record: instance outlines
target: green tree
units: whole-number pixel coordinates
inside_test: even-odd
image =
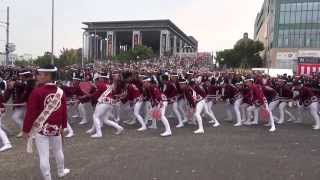
[[[16,61],[13,63],[17,66],[26,66],[31,65],[31,61],[23,60],[19,60],[17,61]]]
[[[51,64],[51,52],[45,52],[43,56],[38,56],[37,59],[34,60],[33,64],[37,66],[41,66]],[[57,62],[58,59],[54,56],[54,62]]]
[[[219,62],[220,66],[225,66],[229,68],[235,68],[240,66],[241,62],[242,61],[239,61],[240,56],[239,55],[235,50],[231,49],[226,49],[226,50],[218,52],[217,52],[216,56],[216,60]]]
[[[261,67],[263,64],[263,60],[260,56],[259,53],[264,50],[264,46],[261,42],[248,39],[247,41],[243,41],[235,45],[234,50],[238,53],[240,57],[239,57],[241,62],[240,67],[243,68]]]
[[[70,49],[64,48],[60,51],[60,55],[59,58],[56,63],[57,66],[60,67],[64,67],[70,65],[77,64],[81,64],[81,49]]]
[[[128,50],[127,52],[123,52],[112,58],[121,62],[127,62],[132,60],[133,61],[137,61],[147,59],[153,57],[153,52],[152,48],[147,47],[143,45],[138,45],[140,46],[137,46],[133,49]]]
[[[239,41],[236,44],[233,49],[228,49],[218,52],[217,51],[216,59],[219,64],[223,66],[224,65],[231,68],[246,68],[259,67],[263,66],[264,62],[259,53],[264,50],[264,46],[261,42],[257,41],[254,41],[250,39],[243,39]]]

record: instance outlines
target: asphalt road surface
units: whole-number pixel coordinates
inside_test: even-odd
[[[197,128],[191,125],[181,129],[173,129],[173,136],[165,138],[158,136],[164,128],[160,125],[160,129],[141,132],[136,131],[137,126],[125,126],[126,130],[119,137],[112,134],[116,131],[108,127],[103,128],[104,139],[91,139],[85,132],[91,125],[80,126],[76,120],[72,125],[76,134],[74,138],[66,139],[64,149],[66,167],[71,169],[71,173],[63,179],[72,180],[320,180],[320,131],[312,131],[310,116],[305,116],[305,124],[296,124],[288,123],[277,127],[277,132],[269,133],[267,128],[263,126],[233,128],[231,123],[223,122],[221,127],[214,128],[205,123],[205,135],[195,135],[191,132]],[[10,139],[14,147],[12,150],[0,154],[0,180],[41,180],[37,154],[30,155],[25,152],[25,142],[21,139],[17,139],[11,134]],[[218,105],[214,110],[219,120],[224,118],[224,106]],[[51,171],[54,180],[57,176],[54,158],[51,158]],[[5,121],[9,129],[15,129],[8,116]],[[122,119],[126,119],[128,113],[122,112]],[[176,123],[171,119],[172,124]]]

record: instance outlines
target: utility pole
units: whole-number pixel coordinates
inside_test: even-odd
[[[9,62],[9,52],[10,54],[9,49],[9,28],[10,16],[9,18],[10,12],[9,14],[10,10],[8,6],[7,9],[7,15],[6,30],[6,40],[5,55],[6,53],[5,65],[7,66]]]
[[[51,64],[54,65],[54,0],[52,0],[52,25],[51,40]]]

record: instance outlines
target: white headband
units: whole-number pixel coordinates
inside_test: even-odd
[[[19,75],[24,75],[31,74],[31,72],[30,71],[26,71],[26,72],[19,73]]]
[[[54,69],[45,69],[41,68],[36,71],[40,72],[56,72],[58,70],[57,67],[54,67]]]
[[[150,82],[151,80],[151,78],[146,78],[148,79],[144,79],[143,82]]]

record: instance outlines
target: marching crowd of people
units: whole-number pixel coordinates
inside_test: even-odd
[[[258,125],[262,121],[264,126],[268,126],[270,132],[275,132],[277,124],[282,124],[288,121],[299,123],[303,121],[302,112],[307,110],[311,115],[314,121],[313,129],[320,130],[320,123],[318,106],[320,93],[320,78],[317,74],[305,76],[292,76],[282,75],[276,78],[270,77],[266,74],[251,72],[216,71],[204,68],[194,68],[188,65],[177,65],[169,61],[163,63],[151,62],[124,64],[110,63],[93,67],[69,67],[63,71],[64,81],[61,81],[61,70],[49,65],[38,69],[21,67],[17,68],[0,68],[0,88],[1,92],[0,99],[0,136],[1,152],[11,149],[12,145],[1,125],[4,113],[8,112],[8,108],[12,108],[12,119],[21,132],[16,137],[25,137],[28,141],[28,151],[32,151],[32,139],[34,139],[40,156],[40,167],[44,178],[51,179],[48,151],[48,143],[53,144],[56,159],[58,163],[58,173],[60,177],[68,174],[69,170],[64,168],[61,140],[61,133],[67,131],[65,137],[70,138],[75,134],[69,122],[71,118],[81,118],[80,125],[86,124],[93,120],[91,129],[85,131],[93,138],[103,138],[101,129],[105,125],[113,127],[118,135],[122,133],[124,129],[123,124],[132,125],[139,123],[138,131],[143,132],[149,128],[157,129],[157,122],[163,123],[164,131],[159,136],[166,137],[173,135],[172,123],[167,117],[167,110],[171,109],[176,120],[175,128],[182,128],[188,124],[196,127],[195,134],[201,134],[205,132],[203,123],[204,117],[215,128],[219,127],[223,121],[217,119],[214,110],[217,102],[225,102],[227,119],[234,122],[234,127]],[[121,120],[120,111],[121,107],[128,107],[130,118]],[[297,114],[288,111],[288,107],[297,109]],[[77,109],[76,114],[69,114],[71,108]],[[89,114],[88,107],[93,106],[93,115]],[[280,116],[273,114],[278,108]]]

